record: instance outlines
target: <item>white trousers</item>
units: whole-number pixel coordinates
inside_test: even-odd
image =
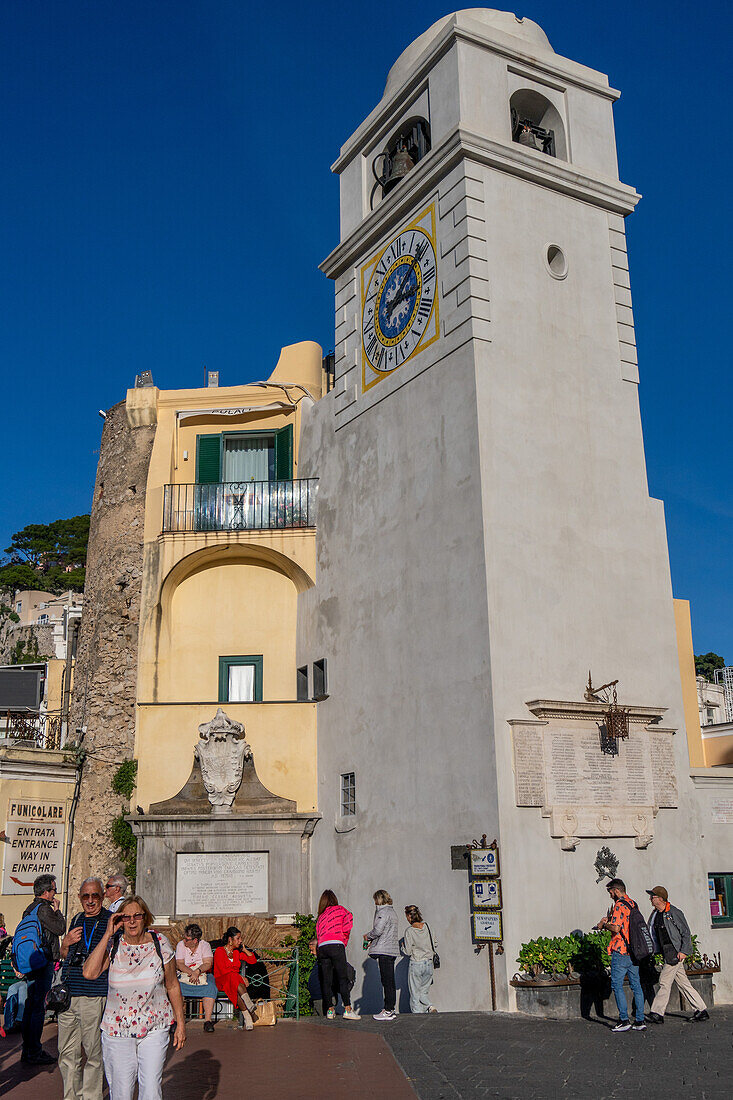
[[[110,1091],[110,1100],[132,1100],[136,1082],[139,1086],[138,1100],[162,1100],[162,1075],[170,1038],[170,1031],[166,1028],[150,1032],[143,1038],[112,1038],[102,1031],[102,1049],[105,1073]]]

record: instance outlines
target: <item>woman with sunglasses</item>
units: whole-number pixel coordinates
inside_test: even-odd
[[[131,1100],[137,1083],[139,1100],[162,1100],[162,1074],[170,1036],[170,1028],[175,1023],[174,1048],[180,1051],[186,1040],[183,1001],[176,971],[173,951],[167,938],[151,930],[153,916],[143,899],[137,895],[127,898],[119,911],[111,915],[103,938],[84,964],[83,976],[93,980],[108,969],[108,998],[101,1024],[104,1067],[110,1090],[110,1100]]]

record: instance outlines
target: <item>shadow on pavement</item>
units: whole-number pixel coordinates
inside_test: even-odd
[[[206,1049],[192,1052],[181,1060],[167,1066],[164,1072],[163,1081],[164,1094],[182,1100],[213,1100],[217,1096],[221,1074],[221,1063]]]

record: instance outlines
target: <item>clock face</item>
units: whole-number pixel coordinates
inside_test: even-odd
[[[398,368],[437,337],[437,261],[432,228],[434,212],[432,207],[390,241],[377,257],[362,269],[362,340],[365,389]]]

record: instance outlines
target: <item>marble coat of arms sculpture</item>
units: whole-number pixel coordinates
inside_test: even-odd
[[[214,814],[228,814],[232,812],[232,804],[241,782],[245,762],[252,758],[252,751],[245,738],[244,725],[231,720],[219,707],[215,716],[210,722],[199,725],[200,739],[195,748],[194,754],[199,763],[204,786]]]

